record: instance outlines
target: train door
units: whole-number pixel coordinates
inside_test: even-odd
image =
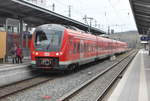
[[[84,40],[80,40],[80,58],[81,60],[84,56]]]

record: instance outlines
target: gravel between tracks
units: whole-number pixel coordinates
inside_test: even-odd
[[[57,99],[74,88],[78,86],[84,82],[88,80],[97,74],[113,64],[113,63],[118,61],[121,57],[113,61],[106,60],[105,62],[101,63],[98,64],[85,69],[79,71],[75,73],[70,74],[63,76],[62,76],[58,78],[43,84],[37,85],[39,86],[33,87],[31,88],[15,94],[9,96],[2,99],[0,100],[3,101],[56,101],[56,99]],[[103,80],[105,80],[105,78],[100,79]],[[106,84],[102,84],[100,85],[104,85]],[[50,97],[45,97],[48,96]],[[76,101],[78,101],[77,99]]]
[[[117,66],[106,73],[104,75],[100,77],[95,81],[90,84],[74,96],[70,99],[68,100],[71,101],[94,101],[98,98],[100,94],[104,94],[103,93],[107,87],[108,87],[111,82],[120,72],[124,67],[123,67],[120,65]],[[124,60],[127,61],[129,60]]]

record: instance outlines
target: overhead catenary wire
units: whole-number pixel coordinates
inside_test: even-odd
[[[127,24],[128,23],[124,21],[126,21],[124,17],[120,16],[122,15],[121,12],[116,9],[116,5],[117,6],[120,4],[121,0],[115,0],[115,3],[113,0],[113,5],[111,1],[112,0],[107,0],[108,3],[104,4],[106,5],[106,9],[102,9],[104,13],[99,13],[99,18],[95,16],[94,16],[94,19],[99,19],[101,20],[97,20],[97,22],[99,26],[99,27],[97,26],[99,29],[100,27],[100,26],[105,27],[105,31],[108,27],[109,26],[115,28],[113,29],[117,29],[121,26],[122,28],[122,26],[126,26]],[[86,12],[87,6],[84,5],[86,5],[85,1],[80,0],[76,1],[70,0],[63,0],[65,1],[59,0],[53,0],[50,2],[54,2],[55,4],[55,10],[56,8],[55,12],[60,12],[58,13],[62,14],[66,16],[69,16],[70,15],[69,12],[69,5],[71,6],[71,18],[75,19],[79,21],[84,21],[83,19],[84,15],[86,15],[92,17],[93,17],[92,15],[90,15]],[[114,14],[114,19],[116,19],[116,24],[113,24],[116,26],[112,26],[113,23],[115,23],[114,20],[112,20],[110,19],[111,13]],[[95,10],[94,10],[94,12],[99,12]],[[108,7],[108,12],[107,10]],[[97,25],[96,23],[95,26]],[[104,11],[105,10],[107,11]],[[120,21],[117,21],[118,20]]]
[[[112,3],[111,4],[111,0],[106,0],[108,1],[111,8],[113,9],[116,16],[116,18],[120,20],[120,22],[124,22],[121,24],[116,24],[120,27],[120,31],[124,31],[122,30],[123,28],[121,27],[126,26],[126,23],[128,23],[124,21],[126,21],[123,17],[122,19],[122,16],[117,17],[119,16],[117,15],[120,15],[120,12],[116,10],[116,9]],[[121,1],[119,0],[118,0],[119,2]],[[116,5],[117,7],[117,2]]]

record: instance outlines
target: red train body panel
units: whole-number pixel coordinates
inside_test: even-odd
[[[83,32],[66,28],[60,25],[52,24],[48,24],[46,25],[38,26],[34,33],[32,38],[31,47],[31,55],[32,65],[36,67],[36,68],[51,69],[58,69],[60,70],[68,68],[69,66],[78,65],[84,64],[90,62],[118,53],[125,52],[127,49],[127,44],[123,42],[118,41],[105,38],[97,36]]]

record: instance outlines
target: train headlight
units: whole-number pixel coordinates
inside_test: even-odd
[[[35,55],[39,55],[38,51],[37,53],[36,51]]]
[[[57,57],[59,54],[60,53],[56,53]]]

